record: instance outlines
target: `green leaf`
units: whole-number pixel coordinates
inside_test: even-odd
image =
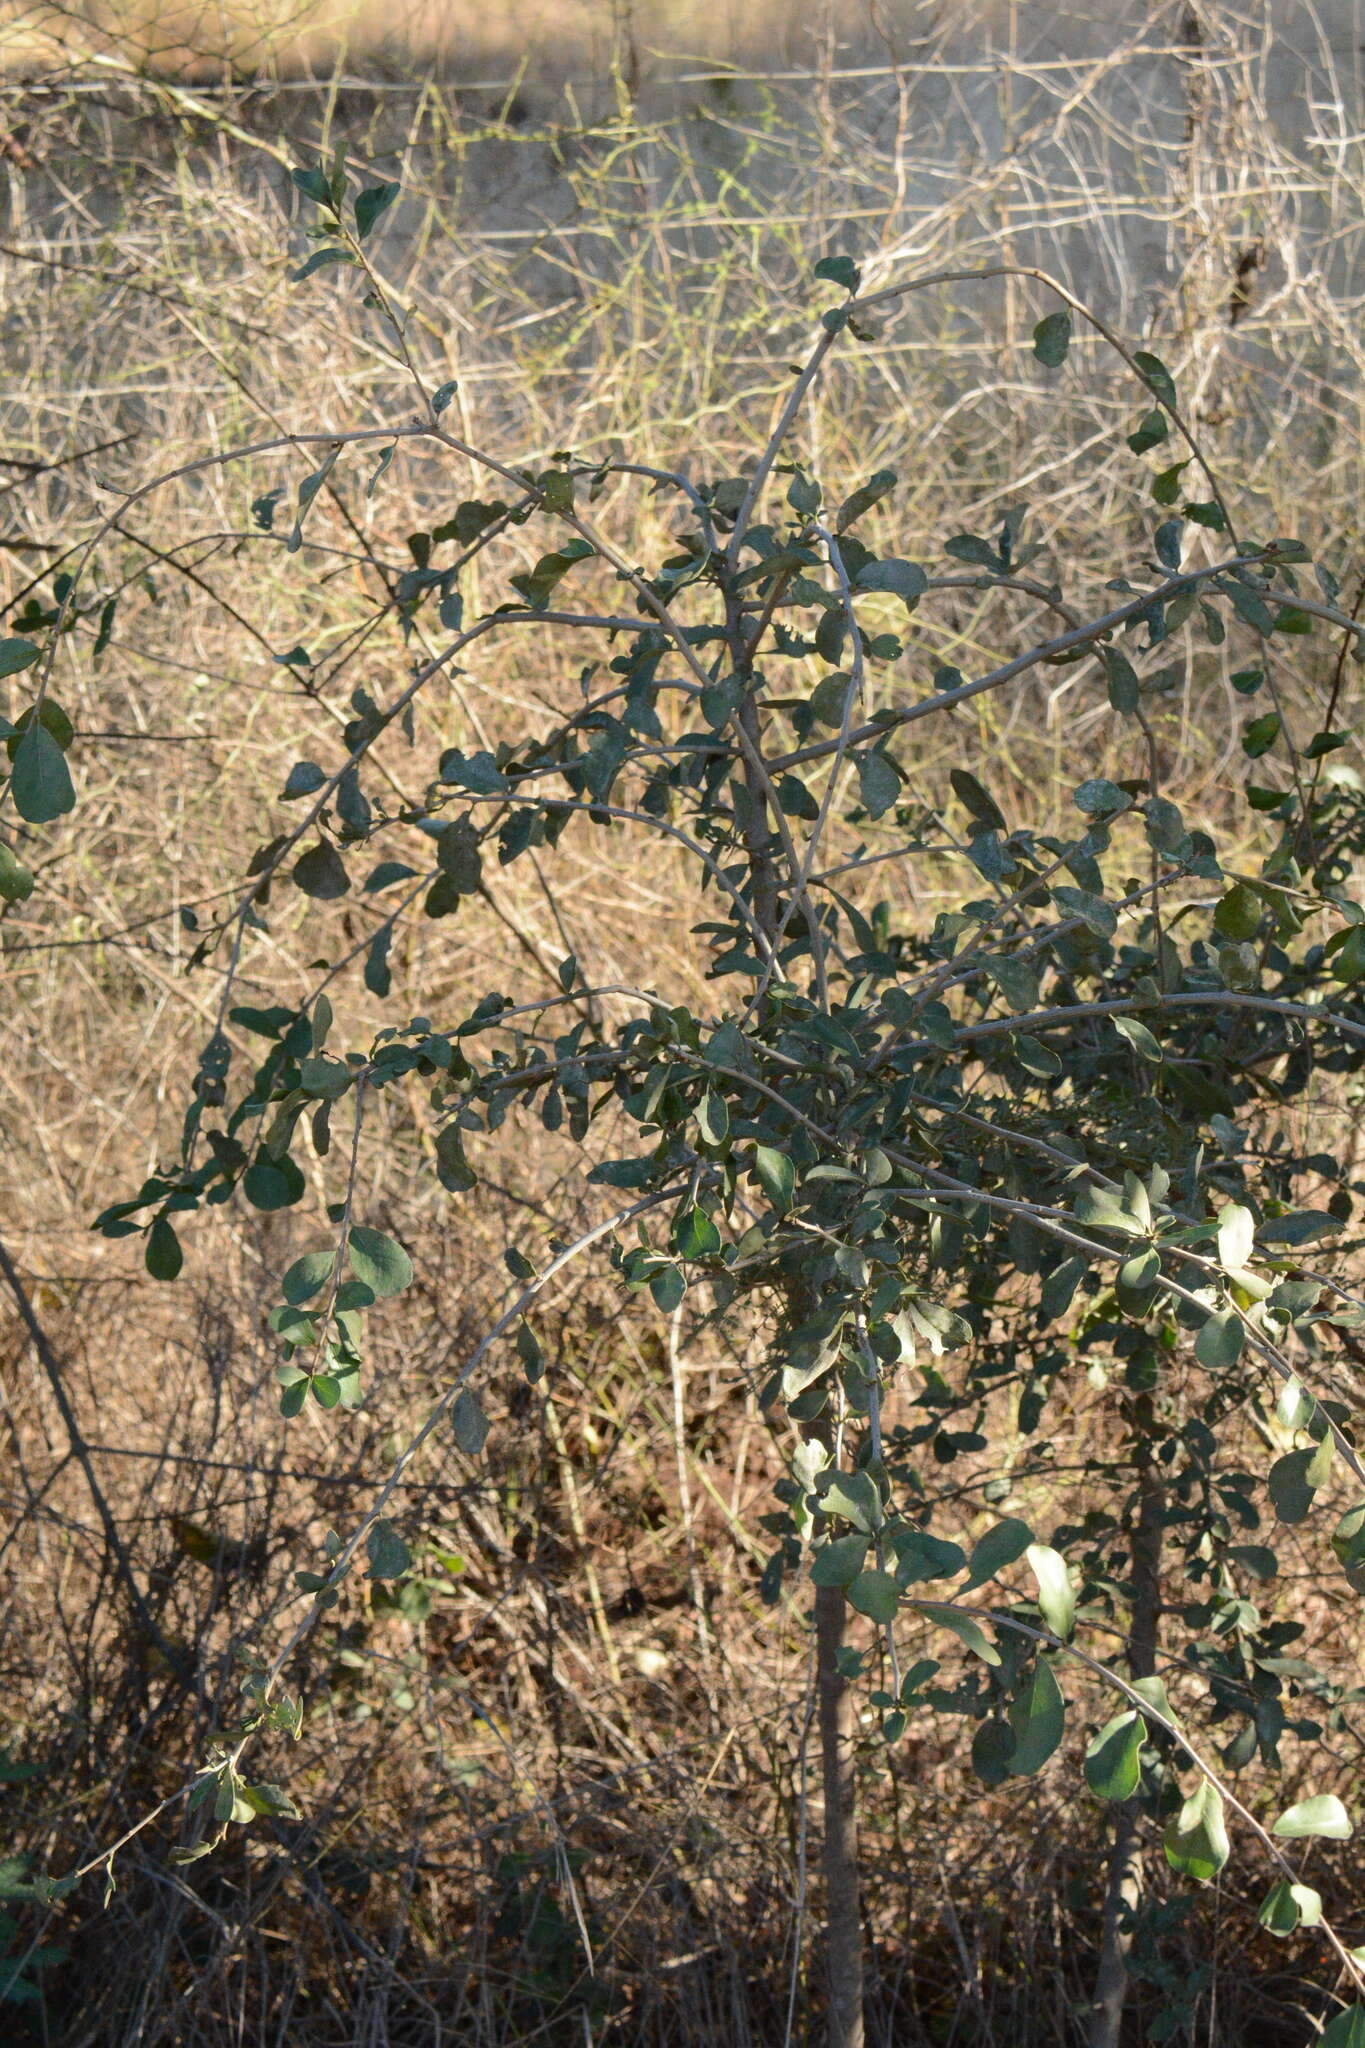
[[[1167,1827],[1163,1839],[1167,1861],[1172,1869],[1201,1883],[1209,1882],[1228,1863],[1230,1852],[1221,1795],[1209,1781],[1203,1778]]]
[[[290,177],[296,187],[317,204],[331,208],[334,204],[330,183],[324,171],[319,167],[299,167],[291,169]]]
[[[1253,1252],[1255,1225],[1254,1218],[1249,1210],[1237,1203],[1227,1203],[1219,1210],[1217,1239],[1219,1260],[1226,1272],[1238,1273],[1248,1265]]]
[[[1136,454],[1142,454],[1168,437],[1170,430],[1170,422],[1162,411],[1154,409],[1145,414],[1134,432],[1126,437],[1128,447]]]
[[[529,1384],[537,1384],[544,1374],[545,1364],[543,1351],[530,1323],[523,1318],[518,1327],[516,1345],[519,1360]]]
[[[306,1190],[303,1174],[292,1159],[275,1160],[262,1153],[247,1169],[241,1183],[243,1193],[252,1206],[264,1212],[271,1212],[291,1206],[301,1200]]]
[[[316,249],[304,262],[289,273],[291,282],[302,282],[323,268],[340,265],[353,266],[357,260],[351,251],[337,244]]]
[[[1157,397],[1166,405],[1174,407],[1177,401],[1176,389],[1170,373],[1160,358],[1146,351],[1135,351],[1133,362]]]
[[[1307,1476],[1315,1455],[1315,1449],[1302,1449],[1288,1452],[1273,1462],[1267,1476],[1267,1483],[1277,1519],[1289,1525],[1295,1525],[1303,1521],[1311,1510],[1315,1488]]]
[[[821,1511],[828,1516],[837,1515],[851,1522],[858,1530],[872,1534],[884,1520],[880,1495],[872,1478],[864,1471],[835,1472],[827,1484],[822,1484],[820,1495]]]
[[[0,842],[0,902],[11,903],[22,903],[32,895],[35,884],[33,873],[20,862],[8,847]]]
[[[483,1450],[489,1431],[489,1423],[476,1395],[468,1388],[463,1388],[457,1396],[452,1412],[452,1428],[458,1447],[469,1456],[478,1456]]]
[[[1260,896],[1249,885],[1239,882],[1220,899],[1214,913],[1214,928],[1219,934],[1236,942],[1245,942],[1255,937],[1261,926],[1263,907]]]
[[[338,1313],[371,1307],[377,1298],[372,1287],[354,1278],[340,1281],[333,1306]]]
[[[967,809],[973,820],[982,829],[1005,833],[1008,822],[996,802],[974,774],[962,768],[952,768],[949,779],[954,793]]]
[[[1177,518],[1162,523],[1157,527],[1154,538],[1156,554],[1163,567],[1174,573],[1180,569],[1183,550],[1183,521]]]
[[[699,1132],[703,1143],[712,1148],[718,1149],[727,1143],[730,1128],[728,1108],[724,1099],[708,1087],[696,1110]]]
[[[861,1574],[869,1546],[869,1536],[856,1533],[828,1540],[815,1551],[811,1567],[811,1579],[816,1586],[848,1585]]]
[[[721,1246],[720,1234],[712,1218],[698,1205],[692,1205],[675,1220],[673,1235],[673,1248],[685,1259],[712,1257],[719,1253]]]
[[[1091,778],[1077,787],[1073,793],[1073,802],[1086,815],[1106,817],[1129,807],[1130,800],[1126,793],[1111,781],[1104,778]]]
[[[356,197],[354,204],[357,240],[364,241],[377,220],[399,195],[402,186],[395,182],[385,182],[362,190]]]
[[[754,1172],[768,1198],[777,1209],[784,1211],[791,1207],[795,1186],[795,1170],[792,1161],[783,1153],[774,1148],[759,1144],[755,1146]]]
[[[1341,1840],[1349,1839],[1354,1831],[1349,1814],[1339,1798],[1331,1794],[1315,1796],[1292,1805],[1274,1822],[1271,1832],[1277,1837],[1290,1839],[1323,1838]]]
[[[1057,1055],[1030,1034],[1021,1032],[1014,1035],[1010,1041],[1016,1056],[1027,1072],[1041,1079],[1052,1079],[1062,1073],[1062,1062]]]
[[[898,558],[886,558],[866,563],[859,571],[854,584],[858,591],[888,592],[901,598],[908,612],[913,611],[920,598],[929,587],[929,580],[925,572],[918,564]]]
[[[1129,1798],[1137,1788],[1140,1776],[1140,1752],[1144,1733],[1141,1713],[1130,1709],[1117,1715],[1101,1728],[1088,1746],[1083,1764],[1084,1775],[1089,1789],[1100,1799],[1120,1802]]]
[[[394,933],[394,926],[390,923],[379,928],[366,951],[366,962],[363,972],[364,987],[382,998],[387,997],[391,991],[392,979],[388,963],[388,956]]]
[[[1365,1566],[1365,1504],[1360,1504],[1346,1512],[1341,1518],[1331,1539],[1333,1551],[1358,1590],[1365,1590],[1365,1578],[1357,1583],[1357,1577]]]
[[[14,754],[10,788],[20,818],[31,824],[47,823],[71,811],[75,805],[75,793],[62,749],[39,717],[31,720],[20,738]]]
[[[1325,2029],[1315,2048],[1365,2048],[1365,2004],[1357,2003],[1337,2015]]]
[[[351,1068],[343,1060],[325,1057],[309,1057],[300,1064],[300,1086],[304,1093],[313,1098],[326,1101],[336,1101],[347,1092],[354,1078]]]
[[[1325,1431],[1321,1439],[1313,1450],[1305,1472],[1306,1483],[1316,1491],[1328,1482],[1331,1475],[1335,1452],[1334,1442],[1330,1431]]]
[[[1015,1738],[1015,1748],[1007,1766],[1010,1776],[1033,1776],[1054,1754],[1064,1737],[1065,1703],[1049,1663],[1040,1657],[1027,1687],[1010,1706],[1009,1719]]]
[[[413,1268],[408,1254],[396,1240],[376,1230],[357,1226],[351,1230],[347,1245],[348,1264],[356,1278],[371,1289],[377,1299],[389,1298],[403,1291],[413,1280]]]
[[[1267,1546],[1259,1545],[1229,1545],[1227,1553],[1228,1557],[1258,1581],[1265,1582],[1274,1578],[1278,1570],[1278,1559],[1274,1550]]]
[[[1276,1414],[1286,1427],[1295,1430],[1307,1428],[1316,1411],[1316,1400],[1297,1377],[1291,1376],[1282,1382],[1276,1401]]]
[[[1009,1007],[1015,1014],[1027,1014],[1036,1009],[1039,1001],[1039,986],[1036,972],[1026,961],[1007,956],[991,956],[983,962],[990,976]]]
[[[900,1528],[892,1532],[890,1542],[897,1559],[896,1581],[903,1588],[922,1581],[954,1577],[966,1569],[966,1554],[956,1542],[937,1538],[926,1531]]]
[[[1210,1316],[1198,1332],[1194,1347],[1196,1357],[1205,1368],[1213,1371],[1226,1370],[1236,1365],[1243,1349],[1244,1329],[1242,1318],[1236,1309],[1229,1307]]]
[[[1035,1540],[1029,1526],[1018,1518],[1005,1518],[985,1534],[976,1544],[971,1554],[970,1573],[963,1590],[970,1590],[992,1579],[1002,1570],[1025,1554]]]
[[[36,662],[39,658],[41,650],[36,644],[25,638],[0,638],[0,679],[22,671]]]
[[[973,1737],[971,1747],[971,1762],[974,1773],[987,1787],[1002,1785],[1010,1774],[1010,1763],[1015,1747],[1014,1736],[1007,1722],[997,1714],[980,1723]]]
[[[314,793],[325,785],[328,778],[320,766],[311,760],[302,760],[292,765],[281,794],[283,800],[292,800]]]
[[[1311,1887],[1282,1880],[1270,1892],[1260,1910],[1258,1917],[1261,1926],[1276,1937],[1288,1937],[1300,1927],[1310,1928],[1321,1924],[1322,1904],[1320,1895]]]
[[[900,793],[901,781],[900,774],[894,763],[883,753],[874,751],[860,755],[858,759],[859,788],[861,802],[873,819],[878,819],[896,802]]]
[[[848,1587],[848,1598],[851,1605],[880,1625],[887,1625],[895,1619],[899,1604],[899,1593],[895,1579],[880,1570],[868,1570],[860,1573]]]
[[[1111,1021],[1118,1032],[1141,1058],[1152,1064],[1161,1064],[1164,1057],[1162,1046],[1145,1024],[1136,1018],[1123,1016],[1114,1016]]]
[[[944,552],[955,559],[965,561],[995,574],[1005,574],[1008,565],[1006,559],[986,540],[976,534],[959,534],[949,538],[944,544]]]
[[[897,472],[889,470],[880,470],[873,475],[866,484],[855,490],[840,507],[835,519],[835,532],[841,535],[894,487],[898,480]]]
[[[247,1785],[242,1783],[238,1788],[242,1800],[257,1814],[298,1819],[302,1817],[298,1809],[285,1791],[279,1786],[272,1784]]]
[[[1123,1262],[1116,1277],[1115,1288],[1117,1299],[1124,1314],[1139,1321],[1149,1314],[1156,1296],[1161,1267],[1160,1252],[1150,1245]]]
[[[558,582],[577,563],[593,555],[595,551],[589,543],[576,539],[565,543],[561,549],[542,556],[531,571],[510,577],[511,584],[533,609],[545,609]]]
[[[1189,466],[1189,457],[1157,473],[1153,481],[1153,495],[1157,503],[1165,507],[1173,506],[1179,500],[1181,493],[1181,479],[1185,468]]]
[[[1146,1236],[1148,1222],[1125,1205],[1125,1199],[1112,1189],[1101,1186],[1086,1185],[1080,1189],[1073,1203],[1074,1212],[1080,1222],[1090,1227],[1120,1231],[1131,1236]]]
[[[335,1258],[333,1250],[329,1248],[302,1256],[291,1265],[283,1277],[282,1292],[285,1302],[293,1306],[300,1306],[318,1293],[330,1276]]]
[[[268,1325],[283,1341],[296,1347],[310,1346],[315,1342],[318,1334],[316,1322],[311,1315],[285,1304],[273,1308],[267,1319]],[[296,1369],[291,1366],[277,1368],[277,1372],[286,1373],[282,1384],[292,1384],[298,1375]]]
[[[436,858],[441,872],[448,877],[459,895],[477,894],[482,880],[482,858],[477,829],[470,818],[458,819],[443,827],[436,841]]]
[[[844,254],[821,258],[814,266],[813,275],[818,279],[830,281],[840,285],[851,294],[857,291],[861,278],[861,271],[854,259]]]
[[[492,755],[484,749],[468,757],[457,749],[448,749],[440,756],[439,767],[440,780],[478,794],[489,795],[505,793],[510,787],[508,780],[496,766]]]
[[[1045,367],[1056,368],[1065,360],[1072,336],[1072,318],[1069,310],[1063,309],[1048,315],[1033,328],[1033,345],[1035,356]]]
[[[1175,1718],[1166,1692],[1164,1681],[1157,1675],[1145,1677],[1137,1677],[1131,1681],[1132,1689],[1158,1714],[1167,1722],[1173,1722]]]
[[[320,841],[300,857],[293,870],[292,880],[306,895],[319,900],[335,900],[345,895],[350,890],[350,880],[340,855],[329,842]]]
[[[572,515],[575,506],[573,478],[569,472],[560,468],[548,468],[537,477],[537,486],[541,493],[544,506],[547,511],[565,516]]]
[[[1078,1286],[1088,1269],[1088,1260],[1073,1254],[1061,1262],[1044,1280],[1040,1293],[1040,1309],[1045,1321],[1056,1321],[1066,1314]]]
[[[1065,1559],[1057,1550],[1049,1546],[1033,1543],[1026,1548],[1025,1556],[1038,1584],[1038,1606],[1048,1628],[1062,1640],[1069,1640],[1074,1628],[1076,1605],[1076,1594]]]
[[[149,1234],[144,1257],[146,1269],[151,1277],[171,1282],[179,1275],[183,1262],[183,1253],[175,1230],[166,1216],[159,1216],[153,1223]]]
[[[811,519],[818,513],[822,502],[822,491],[818,480],[807,475],[799,467],[787,492],[787,502],[802,518]]]
[[[379,862],[365,882],[364,887],[366,893],[380,892],[406,879],[416,879],[418,871],[404,863],[393,860]]]
[[[916,1609],[936,1624],[949,1630],[975,1655],[989,1666],[999,1667],[1002,1659],[975,1619],[935,1603],[915,1602]]]
[[[477,1185],[477,1176],[465,1156],[461,1131],[457,1123],[452,1120],[438,1130],[436,1138],[437,1173],[441,1186],[451,1193],[465,1192]]]
[[[642,1189],[652,1184],[657,1170],[655,1162],[647,1156],[601,1161],[587,1175],[589,1183],[609,1186],[624,1190]]]
[[[1343,1227],[1341,1219],[1322,1211],[1301,1211],[1265,1222],[1260,1227],[1260,1237],[1264,1243],[1300,1245],[1320,1236],[1333,1233]]]
[[[1143,806],[1145,829],[1149,843],[1159,851],[1176,854],[1180,852],[1186,841],[1185,827],[1179,808],[1166,798],[1150,798]]]
[[[654,1271],[649,1280],[649,1290],[656,1307],[663,1313],[670,1314],[679,1306],[686,1293],[686,1282],[684,1274],[678,1267],[670,1265]]]
[[[1140,703],[1140,686],[1137,673],[1122,652],[1115,648],[1106,647],[1099,650],[1106,673],[1108,697],[1111,707],[1122,715],[1131,715],[1138,710]]]
[[[1243,751],[1251,758],[1259,758],[1269,751],[1279,736],[1281,728],[1280,714],[1269,712],[1250,721],[1244,728],[1242,738]]]
[[[382,1518],[375,1522],[366,1539],[366,1546],[372,1580],[397,1580],[410,1568],[411,1553],[407,1544],[390,1521]]]

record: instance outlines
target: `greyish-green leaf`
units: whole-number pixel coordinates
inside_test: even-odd
[[[41,719],[36,717],[31,720],[18,741],[11,774],[11,789],[16,808],[21,818],[32,824],[49,823],[75,808],[75,793],[63,751]]]

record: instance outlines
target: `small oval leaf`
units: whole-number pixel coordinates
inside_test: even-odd
[[[1318,1795],[1292,1805],[1273,1825],[1272,1832],[1277,1837],[1292,1839],[1321,1838],[1345,1840],[1353,1836],[1353,1824],[1342,1802],[1334,1795]]]

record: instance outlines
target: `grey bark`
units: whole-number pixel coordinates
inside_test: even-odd
[[[856,1783],[857,1715],[852,1693],[837,1664],[844,1643],[848,1609],[842,1587],[815,1589],[817,1715],[820,1729],[823,1808],[822,1858],[826,1896],[825,1956],[828,1992],[827,2048],[864,2048],[864,1962],[861,1924]],[[746,808],[742,822],[755,920],[769,942],[775,941],[780,923],[780,877],[771,850],[771,825],[762,779],[750,764],[745,771]],[[731,598],[728,606],[730,643],[739,673],[750,676],[742,619]],[[761,733],[756,705],[751,694],[740,708],[739,721],[756,752]],[[791,1288],[790,1310],[797,1321],[810,1312],[815,1302],[799,1283]],[[812,1433],[832,1451],[834,1439],[829,1407],[812,1424]]]
[[[815,1597],[818,1707],[822,1749],[823,1814],[823,1857],[827,1904],[828,2048],[861,2048],[864,2041],[864,1994],[855,1764],[857,1725],[855,1702],[849,1683],[840,1676],[837,1659],[844,1641],[847,1605],[842,1587],[819,1587]]]
[[[1122,1803],[1115,1816],[1104,1911],[1101,1955],[1087,2019],[1086,2048],[1119,2048],[1129,1985],[1133,1924],[1142,1899],[1141,1847],[1138,1838],[1139,1803],[1135,1799]],[[1149,1448],[1155,1428],[1151,1397],[1144,1394],[1130,1408],[1130,1426],[1138,1448],[1139,1468],[1138,1503],[1130,1547],[1132,1582],[1132,1621],[1127,1660],[1131,1678],[1148,1677],[1155,1673],[1161,1609],[1160,1581],[1163,1533],[1163,1488]]]

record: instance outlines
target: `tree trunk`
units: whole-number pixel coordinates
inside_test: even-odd
[[[847,1603],[842,1587],[815,1588],[817,1706],[820,1730],[823,1808],[823,1865],[826,1884],[826,1968],[828,1983],[828,2048],[864,2048],[864,1990],[855,1763],[858,1725],[854,1698],[837,1662],[846,1637]],[[762,778],[751,763],[745,772],[746,804],[742,825],[748,858],[751,900],[755,922],[772,945],[780,928],[778,871],[772,854],[771,825]],[[730,641],[738,672],[750,680],[742,619],[732,595],[727,598]],[[789,1312],[797,1323],[815,1310],[817,1292],[798,1279],[789,1284]],[[810,1425],[811,1435],[833,1456],[836,1437],[829,1403]],[[755,751],[761,738],[756,700],[751,692],[739,710],[739,722]]]
[[[1134,1798],[1125,1802],[1116,1813],[1104,1910],[1102,1947],[1088,2019],[1086,2048],[1119,2048],[1129,1981],[1128,1960],[1132,1944],[1134,1920],[1142,1898],[1142,1870],[1138,1832],[1139,1804]],[[1163,1490],[1150,1450],[1156,1426],[1150,1395],[1141,1395],[1130,1410],[1130,1424],[1139,1466],[1137,1515],[1131,1538],[1132,1622],[1127,1661],[1131,1678],[1148,1677],[1155,1673],[1161,1605],[1160,1588],[1163,1530]]]
[[[842,1587],[832,1586],[815,1589],[818,1705],[822,1754],[823,1808],[823,1859],[826,1887],[826,1959],[829,2001],[828,2048],[861,2048],[864,2040],[862,1943],[855,1768],[857,1717],[852,1689],[838,1670],[838,1655],[844,1643],[847,1605]]]

